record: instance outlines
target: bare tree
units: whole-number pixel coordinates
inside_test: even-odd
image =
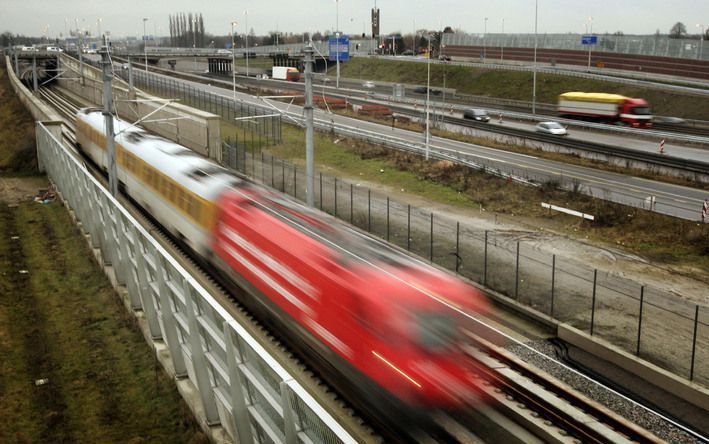
[[[681,38],[686,35],[687,31],[686,27],[683,23],[679,22],[677,22],[677,23],[673,25],[669,32],[670,38]]]

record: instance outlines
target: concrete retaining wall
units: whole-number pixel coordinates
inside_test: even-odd
[[[565,324],[559,324],[557,332],[559,338],[566,342],[619,367],[668,392],[698,407],[709,411],[709,390],[680,377],[616,348],[601,339],[592,337],[587,334]]]
[[[45,105],[44,102],[36,98],[30,90],[25,87],[17,77],[9,57],[5,55],[5,61],[6,67],[12,88],[19,99],[29,111],[35,120],[43,123],[47,128],[58,140],[62,140],[61,131],[62,118],[51,108]],[[44,166],[39,155],[37,156],[39,172],[44,172]]]
[[[127,84],[120,79],[114,78],[113,83],[114,102],[118,115],[126,121],[133,122],[153,112],[141,125],[150,131],[176,142],[210,158],[221,161],[221,140],[219,116],[176,103],[170,103],[155,113],[155,111],[165,105],[165,100],[154,97],[138,90],[131,92]],[[103,103],[103,83],[101,70],[86,64],[80,64],[77,60],[63,54],[59,57],[59,69],[64,71],[58,82],[61,87],[86,100],[99,106]]]

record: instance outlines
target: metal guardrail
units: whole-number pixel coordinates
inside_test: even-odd
[[[51,134],[42,123],[38,123],[36,131],[39,156],[47,168],[48,173],[89,234],[93,246],[101,249],[105,261],[113,266],[118,283],[126,287],[133,308],[143,310],[152,337],[166,342],[177,377],[188,377],[199,394],[207,425],[221,424],[236,443],[355,443],[354,439],[317,403],[291,375],[270,356],[248,332],[155,241]]]

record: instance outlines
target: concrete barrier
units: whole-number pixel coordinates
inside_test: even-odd
[[[709,411],[709,390],[671,373],[633,355],[618,349],[603,340],[589,335],[579,330],[565,324],[559,324],[557,333],[559,338],[566,342],[631,373],[644,380],[698,407]]]
[[[164,99],[155,97],[138,90],[130,91],[128,84],[114,77],[113,84],[114,103],[118,116],[125,120],[132,122],[151,114],[141,125],[148,130],[216,160],[221,162],[221,149],[220,116],[205,112],[177,103],[171,103],[158,111],[165,103]],[[98,106],[103,103],[103,88],[102,71],[63,54],[59,58],[59,69],[65,71],[58,79],[58,84],[79,97]]]

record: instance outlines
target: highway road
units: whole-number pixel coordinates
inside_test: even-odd
[[[599,198],[637,207],[648,207],[651,197],[655,202],[655,211],[689,220],[699,220],[704,199],[709,199],[709,191],[671,184],[557,162],[528,155],[513,153],[493,148],[441,138],[433,137],[430,143],[431,151],[455,156],[456,153],[464,153],[475,157],[478,164],[499,170],[500,175],[511,175],[517,179],[534,181],[538,183],[555,182],[576,188],[580,192]],[[329,113],[316,108],[314,114],[316,120],[331,123],[336,128],[348,128],[361,132],[370,132],[408,144],[419,149],[424,145],[424,133],[393,128],[388,124],[374,123]],[[303,114],[302,107],[243,93],[237,91],[237,100],[241,102],[267,106],[292,118],[301,119]],[[212,85],[171,78],[231,99],[231,82],[212,80]],[[280,82],[284,92],[293,90],[292,85]],[[267,81],[277,87],[279,82]],[[223,87],[216,87],[215,83],[221,83]]]

